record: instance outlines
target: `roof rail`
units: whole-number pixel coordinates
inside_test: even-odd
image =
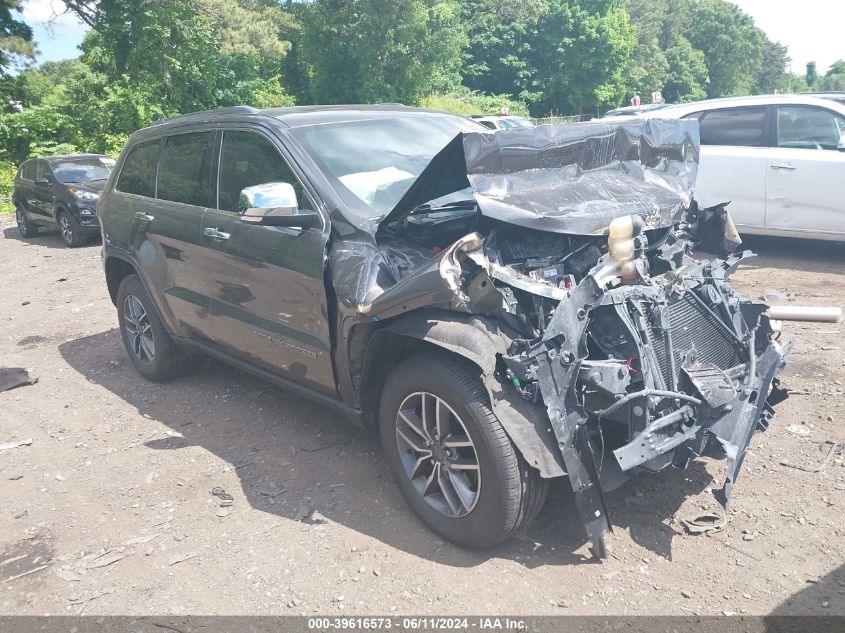
[[[254,107],[246,105],[239,105],[230,107],[201,111],[197,111],[169,117],[160,118],[152,122],[151,125],[156,125],[184,118],[208,115],[229,114],[257,114],[261,111]]]

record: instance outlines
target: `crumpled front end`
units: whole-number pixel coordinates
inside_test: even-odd
[[[776,380],[790,346],[778,343],[779,334],[765,313],[767,306],[744,298],[731,287],[727,277],[750,252],[720,260],[693,260],[683,239],[674,233],[659,247],[649,251],[636,243],[634,258],[615,262],[612,249],[555,307],[539,338],[516,340],[511,353],[501,356],[508,378],[528,398],[543,401],[588,534],[597,556],[603,556],[603,534],[610,529],[600,483],[601,467],[627,472],[640,468],[655,471],[671,466],[685,468],[692,458],[703,455],[727,458],[727,472],[720,498],[726,504],[754,431],[767,428],[776,403],[785,398]]]
[[[720,499],[726,504],[754,431],[766,428],[783,393],[775,380],[790,347],[779,343],[778,324],[765,315],[768,307],[739,295],[728,277],[750,253],[701,260],[692,251],[700,243],[710,252],[734,252],[740,241],[724,205],[700,211],[691,199],[698,156],[698,133],[694,121],[664,122],[613,127],[590,126],[458,137],[436,157],[371,240],[338,242],[332,249],[330,265],[341,302],[372,327],[419,337],[471,358],[482,370],[494,412],[525,459],[545,478],[568,476],[596,556],[604,555],[603,535],[610,529],[602,493],[636,469],[658,471],[669,466],[682,467],[701,454],[727,458],[727,473]],[[460,342],[435,337],[442,324],[478,329],[490,349],[463,351]],[[420,203],[469,186],[474,200],[440,207]],[[410,314],[424,321],[411,327]]]

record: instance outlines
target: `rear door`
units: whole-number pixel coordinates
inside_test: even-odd
[[[126,159],[115,190],[131,195],[132,202],[126,214],[133,221],[132,244],[151,287],[155,289],[157,303],[165,313],[165,319],[179,335],[210,340],[211,323],[208,317],[208,296],[198,286],[197,271],[202,269],[202,248],[200,224],[203,213],[214,197],[214,180],[216,176],[213,157],[216,131],[214,127],[171,133],[163,138],[141,142],[135,145]],[[150,171],[155,168],[155,179],[150,182]]]
[[[250,186],[272,182],[285,182],[292,185],[297,194],[299,208],[321,212],[315,197],[289,162],[279,141],[257,128],[234,128],[223,129],[219,161],[217,209],[209,209],[203,217],[202,226],[207,248],[204,282],[212,292],[210,309],[213,315],[216,344],[227,353],[292,380],[329,393],[334,391],[326,294],[323,273],[328,230],[324,215],[323,229],[253,225],[239,221],[238,202],[241,190]]]
[[[772,148],[768,161],[767,209],[766,214],[767,228],[779,233],[845,234],[845,116],[821,107],[804,105],[778,105],[775,121],[776,147]]]
[[[35,222],[40,221],[36,212],[37,203],[34,198],[35,192],[35,187],[36,161],[30,161],[23,164],[20,169],[20,173],[16,185],[16,189],[17,199],[27,212],[31,220]]]
[[[764,106],[746,106],[705,111],[700,118],[701,154],[699,170],[695,188],[695,198],[701,207],[709,207],[725,202],[731,202],[728,208],[738,228],[752,228],[761,229],[765,226],[766,184],[768,149],[767,134],[768,108]]]

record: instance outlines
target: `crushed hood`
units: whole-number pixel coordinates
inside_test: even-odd
[[[379,229],[401,220],[419,205],[471,186],[481,214],[490,218],[532,229],[571,234],[592,235],[606,233],[608,224],[617,217],[634,214],[641,215],[647,229],[671,226],[691,203],[698,164],[700,143],[697,121],[649,119],[608,123],[603,121],[564,125],[549,125],[492,132],[462,132],[435,156],[395,207],[379,222]]]

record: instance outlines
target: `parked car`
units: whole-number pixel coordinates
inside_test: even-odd
[[[100,229],[95,210],[97,201],[115,163],[114,159],[107,156],[94,154],[79,154],[32,159],[22,163],[15,177],[13,197],[16,213],[17,226],[23,237],[35,237],[41,228],[59,229],[62,238],[69,247],[76,247],[92,236],[99,235]]]
[[[287,107],[267,110],[241,107],[168,119],[132,134],[96,207],[102,224],[105,277],[128,356],[139,373],[152,381],[167,380],[188,371],[196,354],[208,354],[339,411],[366,429],[379,430],[386,460],[410,508],[438,535],[469,548],[489,547],[529,523],[543,506],[549,480],[567,476],[596,555],[603,555],[603,534],[610,528],[602,494],[636,470],[684,466],[697,455],[727,456],[726,499],[754,430],[766,426],[782,393],[774,385],[788,347],[778,342],[764,305],[742,298],[726,280],[744,256],[708,261],[690,258],[687,246],[711,233],[721,245],[727,225],[723,210],[689,206],[698,153],[694,121],[627,121],[621,134],[608,134],[606,122],[490,131],[460,116],[397,106]]]
[[[475,115],[470,118],[487,128],[495,130],[519,128],[534,127],[534,124],[529,120],[523,117],[516,116],[494,115]]]
[[[651,104],[643,104],[636,106],[625,106],[609,110],[605,113],[603,118],[626,116],[635,116],[667,107],[670,104],[658,103]]]
[[[835,101],[845,106],[845,91],[828,91],[826,92],[808,93],[804,93],[805,96],[817,97],[818,98],[827,99]]]
[[[700,122],[701,160],[695,196],[700,205],[707,206],[730,201],[729,210],[742,233],[831,240],[845,240],[845,106],[833,100],[801,95],[775,95],[711,100],[670,107],[642,116],[666,118],[694,118]]]

